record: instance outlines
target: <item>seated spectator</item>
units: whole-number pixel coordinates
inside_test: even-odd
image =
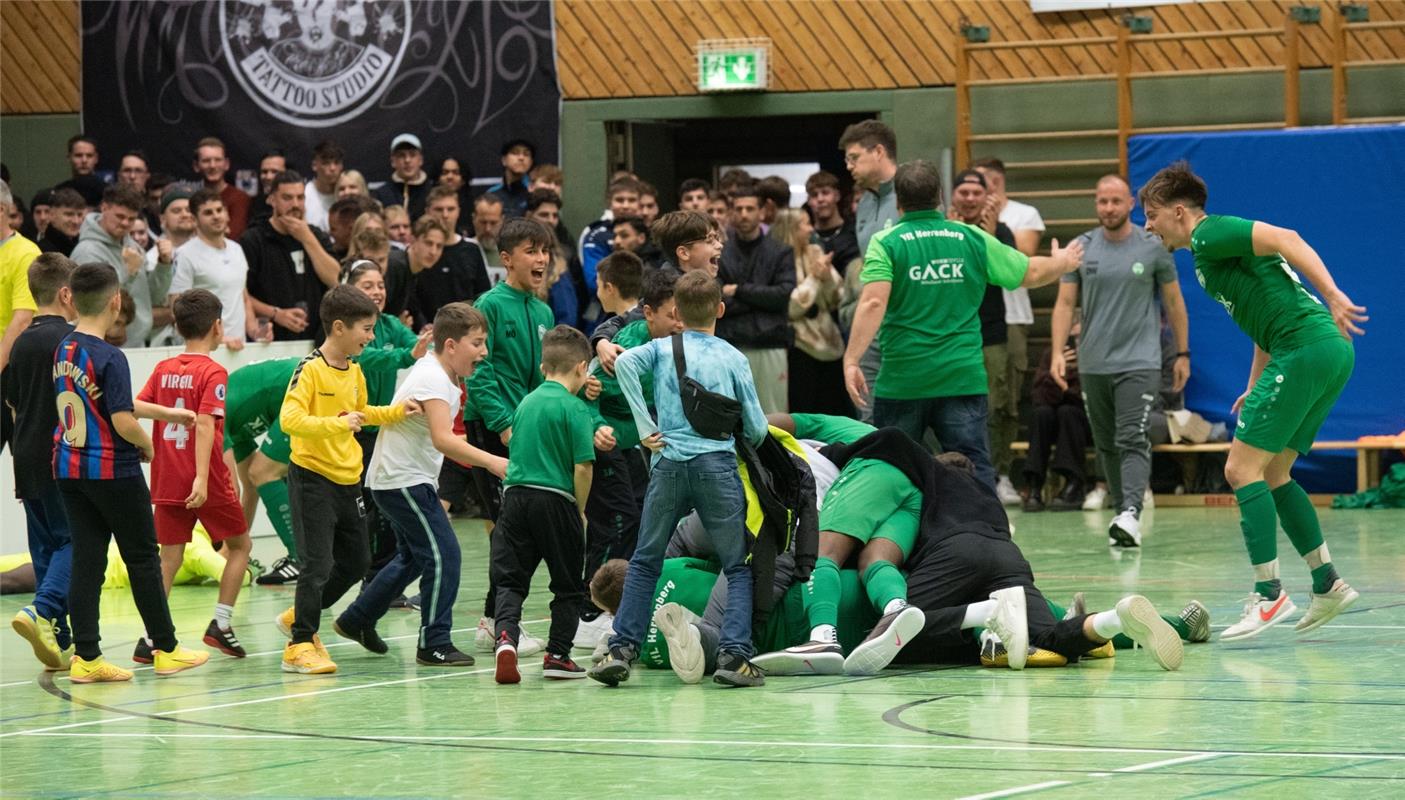
[[[73,189],[59,188],[52,191],[52,212],[49,224],[41,237],[36,241],[42,252],[57,252],[68,257],[76,246],[87,208],[84,198]]]
[[[1066,347],[1064,351],[1068,389],[1061,389],[1050,374],[1051,350],[1046,349],[1036,370],[1031,393],[1034,405],[1034,416],[1030,428],[1030,446],[1024,465],[1024,471],[1028,493],[1023,502],[1024,512],[1044,511],[1042,492],[1046,478],[1046,467],[1060,474],[1066,481],[1064,488],[1048,505],[1054,511],[1069,511],[1082,509],[1088,483],[1085,472],[1086,450],[1091,440],[1091,428],[1083,403],[1077,368],[1077,350],[1073,347]],[[1055,454],[1050,462],[1051,449]]]
[[[852,416],[853,409],[845,391],[841,358],[845,344],[834,316],[844,295],[843,280],[832,264],[832,255],[824,252],[819,245],[810,243],[813,228],[806,213],[802,210],[782,209],[776,215],[769,234],[771,238],[794,253],[796,286],[790,294],[788,313],[794,339],[788,353],[788,390],[790,411],[843,416]]]
[[[386,207],[403,206],[407,210],[410,219],[417,219],[424,213],[426,198],[432,185],[423,169],[424,160],[421,143],[418,137],[409,133],[401,133],[392,139],[390,160],[393,172],[389,179],[373,192],[373,197]]]
[[[119,277],[120,285],[132,299],[134,316],[125,331],[124,348],[146,347],[146,340],[152,329],[152,307],[163,303],[165,298],[161,295],[153,304],[152,281],[164,283],[170,272],[171,266],[158,264],[156,270],[150,273],[146,269],[145,251],[139,247],[129,233],[145,204],[145,197],[130,186],[112,183],[104,192],[100,210],[89,215],[83,221],[78,243],[70,257],[78,264],[103,263],[112,268]]]
[[[488,189],[488,193],[499,197],[502,202],[504,216],[509,218],[525,216],[531,185],[528,175],[532,170],[534,159],[534,148],[532,144],[523,139],[514,139],[504,144],[501,153],[501,163],[503,170],[503,179]]]
[[[302,176],[289,169],[276,177],[270,200],[273,213],[269,219],[256,221],[239,239],[248,263],[247,293],[257,316],[273,321],[275,340],[320,340],[324,337],[319,314],[321,299],[326,290],[339,282],[340,266],[331,254],[332,243],[325,233],[304,221],[305,187]]]

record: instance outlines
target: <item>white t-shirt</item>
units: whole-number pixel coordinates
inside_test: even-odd
[[[305,188],[305,206],[304,219],[308,224],[313,225],[325,231],[328,230],[329,209],[337,200],[335,192],[323,194],[317,190],[315,181],[309,181]]]
[[[374,450],[367,472],[365,485],[372,490],[392,490],[425,484],[436,485],[444,457],[432,444],[426,415],[418,415],[393,425],[383,426],[379,429]],[[394,394],[392,405],[410,399],[419,401],[442,400],[448,404],[451,419],[459,414],[461,392],[434,354],[430,353],[420,358],[410,370]]]
[[[1040,213],[1035,207],[1013,200],[1008,200],[999,217],[999,222],[1003,223],[1013,232],[1017,233],[1022,230],[1036,230],[1042,232],[1046,229]],[[1006,309],[1006,323],[1028,325],[1034,322],[1031,303],[1026,288],[1021,287],[1014,290],[1002,290]]]
[[[169,294],[179,294],[194,288],[209,290],[219,298],[223,306],[222,315],[225,338],[246,338],[245,291],[248,267],[243,248],[236,242],[226,240],[224,249],[216,249],[197,236],[189,240],[174,251],[172,279]]]

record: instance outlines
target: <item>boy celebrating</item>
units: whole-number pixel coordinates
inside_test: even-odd
[[[554,234],[535,220],[519,218],[506,221],[498,235],[500,254],[508,278],[478,298],[474,305],[487,320],[487,355],[466,382],[468,397],[464,417],[470,443],[494,455],[506,457],[513,432],[512,421],[514,410],[524,397],[543,382],[540,370],[542,337],[555,324],[551,307],[538,298],[554,246]],[[485,470],[473,471],[475,485],[491,520],[499,519],[501,482]],[[491,652],[495,645],[494,622],[495,590],[490,583],[483,616],[480,620],[475,642],[480,650]],[[536,641],[526,637],[520,644],[523,656]]]
[[[1276,538],[1279,521],[1312,573],[1311,605],[1294,628],[1302,634],[1331,620],[1359,599],[1359,593],[1338,576],[1323,538],[1317,515],[1308,495],[1289,474],[1298,455],[1309,452],[1316,435],[1351,374],[1355,360],[1350,335],[1365,333],[1358,325],[1368,318],[1336,284],[1319,255],[1297,232],[1257,221],[1206,213],[1207,186],[1183,161],[1159,171],[1139,192],[1146,216],[1146,229],[1160,236],[1168,249],[1190,248],[1200,284],[1253,340],[1255,351],[1247,388],[1230,409],[1240,415],[1224,472],[1240,508],[1242,530],[1256,578],[1241,620],[1221,633],[1221,641],[1252,637],[1292,615],[1296,608],[1280,585]],[[1293,269],[1306,276],[1323,298],[1320,302],[1302,286]]]
[[[585,403],[575,395],[585,386],[590,355],[586,337],[577,330],[561,324],[543,336],[541,370],[546,379],[519,404],[512,421],[517,443],[506,473],[502,514],[491,540],[491,579],[497,590],[496,645],[496,681],[501,684],[520,683],[516,649],[522,608],[537,566],[545,559],[550,574],[551,624],[542,675],[553,680],[582,678],[586,672],[568,657],[585,596],[582,574],[584,541],[583,518],[592,483],[593,425]]]
[[[678,279],[673,296],[686,331],[667,340],[655,340],[622,354],[616,362],[616,371],[643,444],[657,453],[645,500],[639,543],[631,560],[607,658],[590,671],[590,677],[612,686],[628,679],[631,662],[635,661],[649,620],[652,596],[659,576],[668,539],[681,518],[696,509],[728,580],[728,601],[722,628],[715,681],[728,686],[758,686],[764,683],[763,673],[751,663],[752,576],[747,561],[746,507],[732,434],[713,432],[711,438],[695,429],[685,408],[674,350],[681,347],[695,398],[698,388],[730,398],[740,404],[740,423],[747,440],[758,446],[767,433],[767,423],[757,400],[748,362],[740,352],[714,335],[716,320],[724,312],[718,281],[705,271],[691,271]],[[656,427],[644,401],[640,378],[652,374],[659,421]]]
[[[75,654],[71,663],[71,680],[76,683],[127,681],[133,674],[104,660],[99,645],[99,601],[106,568],[108,541],[114,539],[128,569],[133,597],[153,648],[154,672],[164,676],[204,664],[209,654],[178,645],[162,586],[161,567],[156,542],[150,494],[139,464],[152,459],[153,445],[134,412],[175,424],[194,425],[195,411],[188,409],[168,409],[133,400],[127,361],[121,351],[102,339],[121,311],[118,275],[104,263],[77,266],[69,282],[79,324],[58,346],[52,372],[59,421],[54,444],[53,466],[72,536],[73,550],[69,602]]]
[[[458,650],[451,641],[452,607],[457,597],[461,568],[460,546],[446,512],[438,499],[436,483],[445,455],[503,476],[508,468],[506,459],[484,452],[454,434],[453,421],[458,414],[461,400],[460,381],[471,374],[486,353],[486,323],[481,313],[466,303],[450,303],[439,309],[433,321],[434,350],[417,361],[395,393],[393,403],[419,402],[424,415],[379,431],[365,481],[373,501],[394,529],[397,541],[396,553],[333,625],[338,634],[359,641],[375,640],[374,626],[411,582],[419,578],[421,623],[416,662],[428,666],[472,666],[475,658]]]
[[[37,658],[50,670],[65,670],[72,655],[68,622],[68,600],[72,554],[71,537],[58,488],[48,465],[54,455],[53,433],[58,421],[52,386],[55,349],[72,330],[70,322],[75,315],[68,283],[76,264],[59,253],[44,253],[33,260],[28,267],[28,288],[38,307],[31,323],[16,339],[0,386],[4,392],[4,405],[14,413],[14,431],[11,443],[16,493],[22,503],[27,521],[28,543],[35,574],[35,601],[17,612],[11,626],[30,643]]]
[[[194,435],[189,427],[157,421],[154,427],[155,454],[152,463],[152,497],[157,541],[160,545],[164,591],[169,595],[174,575],[180,569],[195,523],[199,520],[214,542],[224,542],[222,553],[225,559],[214,614],[202,641],[230,656],[242,659],[246,654],[231,627],[232,612],[249,562],[251,544],[240,503],[222,455],[224,414],[228,371],[209,356],[224,339],[222,302],[209,290],[193,289],[178,295],[171,304],[177,330],[185,342],[185,353],[159,362],[138,397],[140,401],[196,412]],[[151,646],[144,637],[137,642],[133,661],[151,664]]]
[[[327,339],[304,359],[292,376],[280,413],[280,423],[291,439],[291,463],[288,477],[294,528],[301,569],[293,606],[278,617],[277,624],[290,638],[282,660],[283,671],[305,674],[327,674],[337,670],[317,637],[321,612],[332,605],[363,576],[369,562],[364,503],[361,493],[362,456],[354,435],[364,425],[391,425],[420,412],[420,405],[413,399],[389,406],[368,406],[366,379],[354,360],[374,337],[374,325],[378,313],[373,300],[359,290],[342,283],[324,294],[319,311]],[[371,652],[386,653],[389,647],[369,628],[359,642]]]

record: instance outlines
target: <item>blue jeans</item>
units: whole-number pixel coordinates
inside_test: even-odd
[[[993,491],[996,483],[995,471],[989,454],[988,423],[988,396],[983,394],[934,398],[904,399],[874,398],[874,423],[879,427],[896,427],[921,444],[928,428],[934,433],[943,451],[954,451],[966,455],[973,463],[977,479]]]
[[[70,643],[70,632],[68,626],[68,597],[72,560],[72,542],[67,518],[57,485],[51,483],[38,498],[22,499],[27,521],[28,546],[36,579],[35,609],[42,616],[54,622],[56,638],[61,649],[65,649]]]
[[[418,645],[422,650],[451,644],[452,609],[457,597],[461,572],[461,551],[456,536],[431,483],[400,489],[371,491],[373,500],[395,532],[397,547],[395,555],[376,575],[343,614],[351,624],[360,627],[373,626],[388,610],[391,603],[418,577],[421,597],[421,626]]]
[[[750,657],[754,652],[751,635],[753,577],[747,559],[746,503],[734,452],[704,453],[684,462],[661,457],[653,468],[646,494],[638,544],[630,561],[610,647],[632,647],[636,654],[648,627],[666,546],[678,521],[696,509],[727,578],[728,596],[721,628],[719,651]]]

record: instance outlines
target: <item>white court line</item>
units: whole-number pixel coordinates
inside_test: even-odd
[[[1363,625],[1331,624],[1322,627],[1320,630],[1324,631],[1338,629],[1358,629],[1391,630],[1405,630],[1405,625]],[[1230,625],[1213,625],[1212,628],[1219,629],[1224,629],[1230,627]]]
[[[1070,781],[1057,780],[1023,786],[987,793],[962,797],[957,800],[991,800],[995,798],[1001,798],[1070,784]]]
[[[1160,767],[1206,760],[1221,757],[1221,753],[1199,753],[1186,756],[1131,766],[1113,770],[1116,773],[1131,773],[1160,768]]]

